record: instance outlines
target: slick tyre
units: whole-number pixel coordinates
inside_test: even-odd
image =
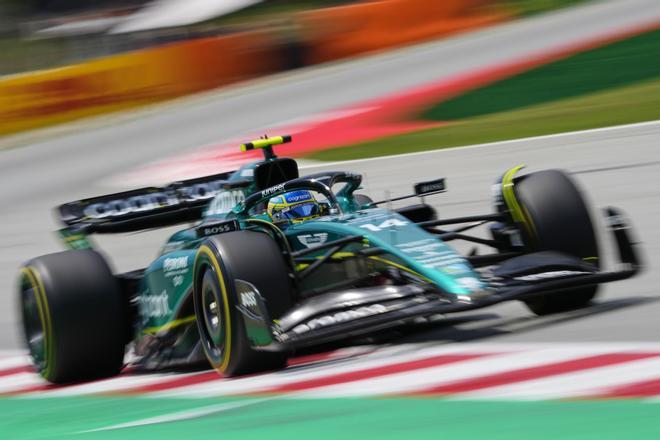
[[[545,170],[522,176],[515,181],[514,189],[515,195],[525,219],[529,247],[534,251],[558,251],[577,257],[598,267],[599,261],[599,249],[595,231],[587,204],[573,180],[565,172],[558,170]],[[525,302],[528,308],[537,315],[545,315],[562,312],[583,307],[589,304],[597,294],[598,286],[594,285],[568,291],[536,297]]]
[[[109,377],[118,374],[123,365],[125,345],[128,334],[128,304],[123,295],[118,281],[101,255],[91,250],[74,250],[42,256],[29,261],[21,268],[19,284],[19,302],[21,309],[24,334],[33,363],[41,376],[53,383],[65,383]]]
[[[270,319],[277,319],[291,307],[291,289],[288,270],[279,247],[267,234],[253,231],[238,231],[210,237],[199,249],[195,261],[195,283],[193,295],[196,319],[203,349],[211,365],[224,376],[234,376],[284,368],[287,358],[285,354],[257,351],[252,348],[245,326],[243,315],[239,310],[241,286],[250,286],[265,302]]]

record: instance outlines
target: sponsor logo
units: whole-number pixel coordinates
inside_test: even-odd
[[[534,282],[535,281],[542,281],[548,279],[559,278],[577,275],[582,275],[589,274],[592,272],[581,271],[564,270],[560,271],[552,271],[534,274],[524,276],[514,277],[515,280]]]
[[[165,258],[163,262],[163,270],[166,272],[176,271],[188,268],[188,256],[182,256],[184,257]]]
[[[241,292],[240,297],[241,304],[246,307],[256,307],[257,305],[256,295],[255,292],[251,291],[247,291],[245,292]]]
[[[230,221],[223,222],[200,226],[197,230],[198,237],[203,237],[225,233],[235,231],[239,229],[238,222],[234,220]]]
[[[155,192],[150,194],[138,195],[125,199],[118,199],[105,202],[94,203],[84,208],[83,213],[87,218],[96,219],[103,219],[103,218],[124,216],[133,213],[144,212],[167,207],[175,206],[180,203],[174,194],[168,194],[164,192]]]
[[[307,201],[312,199],[312,198],[311,194],[307,191],[295,191],[297,192],[292,192],[284,195],[285,198],[287,203],[294,203],[302,201]]]
[[[264,190],[263,189],[261,193],[262,197],[266,197],[268,196],[284,189],[285,185],[284,183],[283,183]]]
[[[359,225],[359,227],[367,229],[371,231],[376,232],[394,227],[400,227],[405,226],[409,224],[409,222],[401,220],[396,218],[386,220],[378,225],[374,224],[367,224]]]
[[[184,278],[184,276],[182,275],[175,275],[177,276],[172,277],[172,283],[174,287],[177,287],[183,284]]]
[[[446,189],[445,180],[446,179],[442,178],[437,180],[425,182],[421,182],[415,185],[415,191],[417,195],[421,195],[425,194],[439,191],[443,191]]]
[[[169,315],[170,311],[168,297],[165,289],[160,295],[148,295],[144,294],[140,296],[140,312],[143,317],[150,318],[161,318]]]
[[[215,215],[228,213],[236,206],[240,203],[245,200],[245,194],[239,190],[233,190],[231,191],[223,191],[216,195],[210,203],[207,212],[208,215]]]
[[[238,297],[239,304],[237,308],[248,319],[264,323],[264,310],[262,310],[261,305],[263,300],[258,292],[258,289],[252,284],[236,278],[235,285]]]
[[[184,282],[185,276],[189,271],[188,260],[188,256],[183,256],[181,257],[177,257],[165,258],[163,261],[163,277],[171,279],[173,287],[180,287]]]
[[[308,248],[324,244],[328,238],[328,233],[317,233],[313,234],[309,234],[301,235],[297,236],[297,238],[302,244]]]
[[[218,181],[203,182],[183,187],[177,189],[184,196],[183,200],[188,202],[212,199],[223,190],[223,186],[226,182],[223,180],[216,180]]]
[[[371,305],[350,310],[342,311],[331,315],[327,315],[312,319],[306,323],[294,327],[292,331],[297,334],[305,333],[319,328],[367,317],[384,313],[388,311],[387,307],[380,304]]]
[[[187,186],[177,188],[176,192],[172,191],[161,191],[138,195],[123,199],[112,200],[105,202],[100,202],[91,204],[83,209],[83,213],[87,218],[96,219],[119,217],[131,214],[150,211],[179,205],[183,202],[196,202],[210,199],[214,197],[223,190],[224,180],[218,180],[210,182],[203,182]],[[232,193],[242,193],[239,191],[233,191]],[[231,207],[235,206],[235,202]]]
[[[454,269],[449,269],[449,273],[453,270],[457,270],[458,264],[467,267],[465,259],[457,254],[443,243],[435,239],[425,239],[398,245],[397,247],[403,252],[411,255],[411,257],[428,268],[445,268],[449,266],[454,266]]]

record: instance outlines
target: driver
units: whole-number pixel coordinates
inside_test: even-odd
[[[269,200],[267,207],[267,213],[274,222],[290,221],[294,223],[299,223],[320,216],[320,206],[310,191],[306,190],[297,190],[274,197]]]

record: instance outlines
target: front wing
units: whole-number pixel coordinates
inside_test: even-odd
[[[551,294],[570,294],[570,290],[580,287],[621,280],[632,277],[640,270],[641,266],[637,253],[638,243],[631,241],[630,228],[619,210],[612,208],[606,208],[607,225],[615,240],[619,258],[619,270],[588,273],[567,271],[551,278],[537,277],[527,277],[528,282],[522,283],[495,285],[486,291],[454,300],[450,300],[435,291],[421,289],[417,286],[403,286],[399,290],[398,298],[372,303],[350,310],[335,310],[322,316],[315,316],[304,323],[286,331],[273,331],[270,343],[253,347],[258,350],[273,351],[288,351],[341,339],[373,333],[383,329],[398,326],[417,318],[440,314],[456,313],[488,307],[506,301],[531,299],[537,296]]]

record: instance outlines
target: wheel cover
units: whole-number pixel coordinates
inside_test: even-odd
[[[222,303],[220,298],[218,297],[217,292],[212,283],[204,283],[202,287],[202,298],[204,321],[211,340],[217,347],[223,347],[225,335],[222,309]]]
[[[225,355],[227,336],[226,329],[228,322],[225,315],[226,310],[217,280],[217,275],[215,269],[209,265],[205,265],[203,269],[203,273],[199,297],[198,296],[200,306],[198,320],[201,324],[200,329],[202,343],[209,359],[216,369],[224,361]]]
[[[37,288],[25,275],[21,279],[21,284],[20,295],[24,334],[30,355],[36,368],[40,371],[44,370],[46,366],[46,334],[38,297]]]

